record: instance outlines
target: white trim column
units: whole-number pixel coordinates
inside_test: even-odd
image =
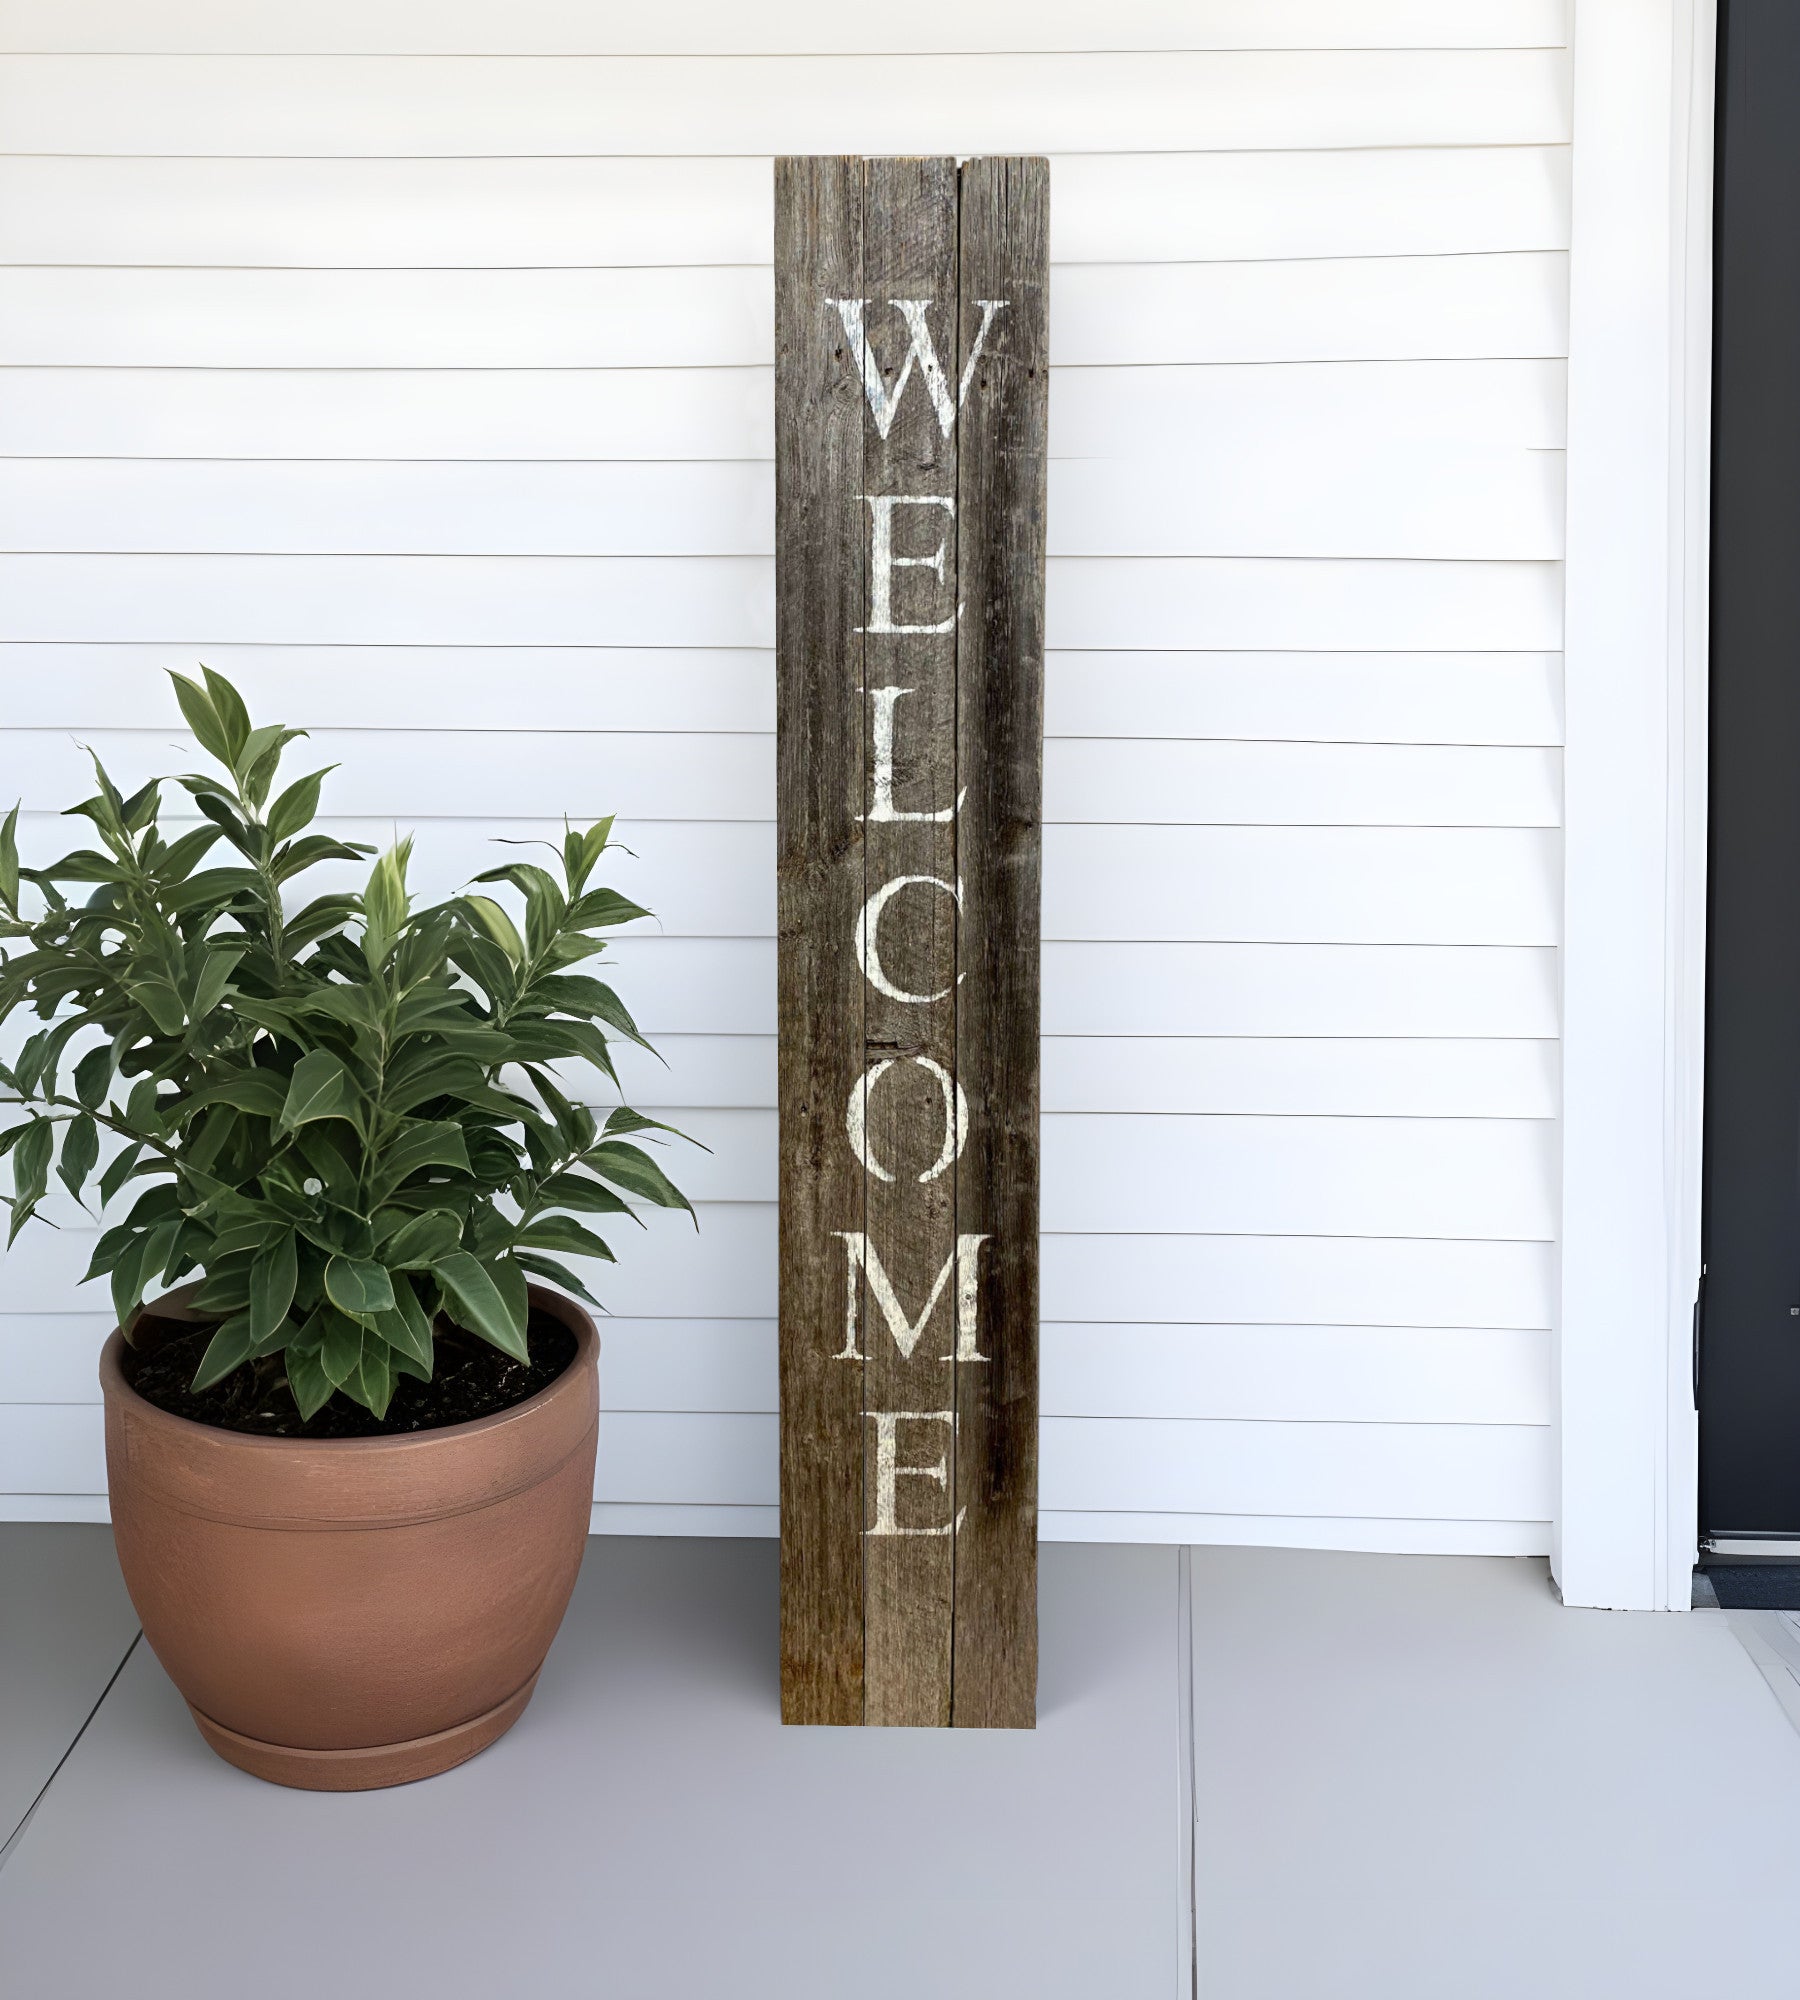
[[[1573,28],[1573,160],[1565,634],[1566,728],[1562,1028],[1564,1070],[1561,1289],[1557,1347],[1560,1470],[1551,1562],[1566,1603],[1624,1609],[1686,1609],[1695,1544],[1695,1423],[1691,1392],[1691,1325],[1698,1278],[1704,907],[1707,517],[1709,472],[1714,0],[1576,0]]]

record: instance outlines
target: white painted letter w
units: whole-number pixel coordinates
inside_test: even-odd
[[[910,342],[891,388],[883,379],[881,367],[867,337],[863,309],[873,301],[851,298],[829,300],[839,315],[847,338],[859,361],[868,401],[881,438],[887,438],[916,360],[944,436],[949,437],[957,412],[967,395],[990,325],[1007,301],[978,299],[982,317],[953,402],[926,318],[929,299],[893,299],[888,302],[900,312],[908,332]]]

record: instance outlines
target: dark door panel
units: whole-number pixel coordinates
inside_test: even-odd
[[[1700,1380],[1702,1528],[1707,1533],[1800,1533],[1800,5],[1794,0],[1729,0],[1722,25],[1717,196],[1710,828],[1704,1305]]]

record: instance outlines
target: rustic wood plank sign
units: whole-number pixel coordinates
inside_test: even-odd
[[[784,1719],[795,1723],[1028,1726],[1035,1720],[1038,1257],[1038,1079],[1048,172],[1045,160],[786,158],[776,164],[776,313],[782,1693]]]

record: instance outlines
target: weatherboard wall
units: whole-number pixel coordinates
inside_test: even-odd
[[[126,777],[183,757],[162,670],[203,659],[237,678],[258,714],[312,727],[335,822],[367,839],[416,830],[421,887],[448,891],[547,814],[619,812],[632,848],[616,879],[659,917],[618,951],[620,983],[670,1065],[626,1064],[632,1094],[712,1147],[682,1163],[703,1227],[656,1215],[605,1277],[598,1527],[768,1533],[776,1494],[772,153],[1026,150],[1051,156],[1052,357],[1044,895],[1042,1486],[1045,1534],[1435,1549],[1541,1550],[1552,1508],[1550,1335],[1556,1220],[1562,466],[1569,146],[1565,9],[1546,0],[1206,0],[1206,4],[974,4],[928,20],[789,1],[753,12],[695,0],[630,17],[553,0],[244,9],[192,0],[99,1],[0,11],[0,794],[22,794],[32,851],[51,851],[90,742]],[[0,1511],[69,1519],[105,1509],[96,1361],[106,1305],[76,1288],[92,1229],[67,1209],[0,1263]]]

